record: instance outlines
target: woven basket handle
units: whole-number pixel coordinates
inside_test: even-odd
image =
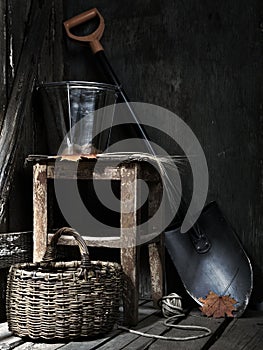
[[[66,235],[73,236],[75,239],[78,245],[80,251],[81,257],[81,267],[86,269],[91,267],[91,265],[88,248],[84,240],[80,234],[75,230],[72,228],[67,227],[63,227],[56,231],[47,247],[45,254],[42,260],[42,262],[51,262],[56,260],[57,250],[57,244],[59,239],[62,235]]]

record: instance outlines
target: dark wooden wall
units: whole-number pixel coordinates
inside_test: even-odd
[[[0,227],[2,232],[27,230],[32,228],[32,180],[31,176],[32,170],[24,166],[26,155],[42,151],[43,142],[39,137],[43,132],[43,124],[34,113],[32,109],[33,103],[33,93],[36,82],[44,80],[61,80],[63,71],[60,39],[56,41],[57,37],[61,38],[62,7],[60,2],[52,1],[31,1],[25,0],[19,1],[9,0],[0,2],[0,47],[1,51],[0,64],[1,69],[0,82],[0,103],[1,151],[0,155],[1,165],[1,199]]]
[[[208,201],[216,199],[238,234],[253,263],[257,298],[263,299],[261,280],[263,276],[263,233],[262,214],[263,210],[262,191],[262,101],[263,3],[257,0],[248,1],[242,0],[238,1],[222,0],[197,2],[192,0],[174,1],[170,0],[122,1],[109,2],[105,1],[64,1],[64,17],[68,18],[89,8],[96,7],[102,12],[106,23],[106,29],[102,41],[107,55],[126,91],[131,100],[153,103],[169,109],[185,120],[195,133],[204,149],[209,167],[210,183]],[[94,61],[89,51],[67,41],[65,49],[65,78],[71,79],[104,80],[94,66]],[[169,149],[170,145],[164,140],[155,140]]]
[[[97,68],[89,49],[74,44],[66,39],[62,31],[62,20],[96,6],[105,17],[106,29],[102,41],[107,55],[118,76],[131,100],[153,103],[169,109],[184,119],[196,134],[205,152],[209,168],[210,182],[208,201],[216,199],[235,229],[252,261],[255,273],[255,301],[262,301],[263,260],[262,187],[262,104],[263,4],[260,0],[240,1],[225,0],[205,1],[184,0],[106,1],[57,0],[47,3],[50,9],[48,29],[38,65],[38,78],[47,81],[62,79],[104,81],[104,77]],[[0,60],[1,71],[0,92],[2,109],[0,113],[0,121],[4,119],[4,113],[8,105],[8,100],[14,79],[24,38],[30,29],[26,24],[32,11],[30,1],[15,1],[7,0],[7,8],[5,0],[0,2],[1,30],[0,49],[3,54]],[[15,191],[11,192],[8,219],[9,224],[4,228],[10,230],[18,230],[31,225],[30,219],[25,220],[25,212],[30,216],[29,196],[24,195],[22,183],[18,183]],[[32,133],[32,116],[25,116],[24,133],[20,140],[21,151],[15,174],[23,173],[22,160],[25,155],[39,149],[43,141],[38,138],[33,148],[32,143]],[[169,149],[171,145],[164,139],[155,140]],[[7,29],[7,36],[3,35],[3,28]],[[11,45],[13,54],[11,62],[10,49]],[[43,14],[42,20],[47,21]],[[25,179],[31,174],[27,173]]]
[[[63,15],[62,8],[62,2],[45,0],[37,1],[23,0],[19,1],[11,0],[4,1],[0,0],[0,7],[0,88],[0,161],[1,165],[0,178],[0,232],[20,232],[32,230],[32,169],[23,165],[28,154],[41,153],[45,148],[45,140],[42,136],[44,125],[33,109],[33,92],[37,81],[46,80],[61,80],[63,76],[63,61],[61,44],[62,20]],[[5,297],[6,277],[8,272],[7,263],[3,263],[4,256],[2,254],[0,266],[0,321],[5,320]],[[26,259],[30,259],[30,247],[25,249]],[[15,252],[13,257],[15,262]]]

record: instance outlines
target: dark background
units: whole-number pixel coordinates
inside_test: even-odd
[[[37,81],[80,80],[105,81],[89,49],[75,44],[67,40],[62,27],[62,21],[93,7],[97,7],[105,18],[106,28],[102,41],[107,56],[131,100],[152,103],[168,109],[180,116],[193,130],[203,147],[208,163],[210,179],[208,201],[216,199],[237,233],[251,259],[255,274],[254,301],[262,301],[263,260],[262,189],[263,170],[262,161],[262,104],[263,4],[260,0],[240,1],[222,0],[209,1],[179,0],[110,1],[102,0],[95,1],[65,0],[48,1],[10,0],[0,2],[0,47],[1,51],[0,66],[2,71],[0,85],[1,106],[0,123],[4,120],[25,39],[30,33],[30,19],[34,19],[35,7],[50,7],[49,16],[41,19],[47,23],[47,30],[43,44],[36,41],[35,45],[43,45],[41,57],[37,65]],[[21,231],[32,228],[32,210],[31,169],[24,167],[24,159],[28,154],[45,152],[45,135],[43,121],[33,112],[24,114],[24,125],[18,140],[19,146],[14,167],[15,175],[5,218],[0,225],[2,232]],[[153,134],[157,142],[169,150],[173,146],[165,139]],[[28,98],[33,104],[32,91],[28,91]]]

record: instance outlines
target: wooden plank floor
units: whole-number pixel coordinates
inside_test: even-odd
[[[148,338],[121,330],[116,327],[113,331],[106,336],[95,339],[81,339],[69,342],[48,342],[44,343],[38,342],[26,341],[18,337],[13,336],[8,330],[6,323],[0,324],[0,350],[54,350],[58,349],[65,350],[140,350],[146,349],[151,350],[162,349],[167,350],[175,348],[179,350],[197,350],[201,349],[222,350],[229,350],[233,349],[238,350],[259,350],[263,349],[263,311],[247,311],[242,318],[236,319],[213,319],[202,316],[198,310],[194,310],[189,313],[187,317],[181,320],[180,324],[187,325],[197,325],[207,327],[212,330],[212,335],[200,339],[189,341],[172,341]],[[193,335],[193,331],[185,331],[168,328],[164,326],[160,311],[154,309],[151,302],[146,302],[140,304],[140,322],[134,329],[147,333],[172,337],[179,337]]]

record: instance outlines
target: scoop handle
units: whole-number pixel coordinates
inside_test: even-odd
[[[92,51],[95,55],[98,51],[102,51],[104,50],[99,40],[100,40],[103,34],[105,27],[104,19],[97,9],[93,8],[78,15],[71,18],[64,22],[64,26],[68,37],[76,41],[89,43]],[[99,19],[99,24],[96,30],[88,35],[80,36],[76,35],[71,32],[71,29],[81,24],[88,22],[94,18],[96,17],[100,18]]]

